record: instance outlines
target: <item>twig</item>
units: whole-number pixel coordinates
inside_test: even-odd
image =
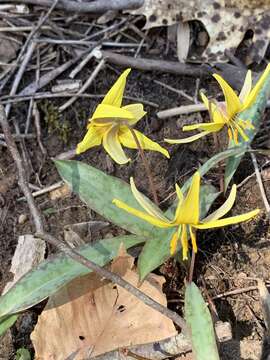
[[[269,214],[270,212],[270,207],[264,188],[261,176],[258,165],[256,157],[254,153],[252,152],[250,152],[250,154],[254,168],[257,180],[261,194],[262,199],[267,213]]]
[[[196,112],[206,111],[207,109],[204,104],[200,103],[197,104],[187,105],[168,109],[160,111],[157,113],[157,117],[161,119],[165,119],[166,118],[184,114],[188,114]]]
[[[43,145],[42,141],[41,140],[41,135],[40,118],[40,113],[37,106],[36,102],[34,102],[33,107],[33,112],[34,120],[37,136],[37,141],[41,151],[44,156],[46,156],[47,152]]]
[[[46,187],[42,189],[40,189],[32,193],[32,195],[34,198],[52,191],[59,188],[64,185],[64,183],[63,181],[59,181],[59,182],[53,184]],[[22,201],[27,199],[24,196],[19,198],[18,197],[17,201]]]
[[[57,4],[56,8],[67,11],[71,12],[92,13],[102,13],[109,10],[114,10],[135,9],[141,7],[143,4],[143,0],[101,0],[89,2],[79,2],[72,0],[62,0]],[[9,0],[8,3],[20,3],[29,4],[48,7],[53,4],[53,0]]]
[[[96,273],[101,276],[120,286],[138,298],[142,301],[147,305],[161,313],[169,318],[174,322],[181,328],[183,333],[187,333],[187,330],[185,322],[179,315],[172,311],[168,309],[159,303],[154,300],[134,286],[127,282],[118,275],[109,271],[105,268],[103,268],[83,256],[73,248],[72,248],[67,244],[60,241],[51,235],[43,232],[44,233],[37,233],[36,236],[55,246],[59,250],[64,253],[77,262],[83,265]]]
[[[153,197],[155,203],[158,207],[159,203],[157,193],[153,180],[150,168],[145,156],[143,149],[133,128],[129,126],[129,129],[133,137],[138,149],[145,168],[149,182],[149,184]]]
[[[160,81],[156,80],[154,80],[154,84],[155,83],[172,91],[178,94],[179,95],[184,97],[190,101],[194,102],[192,101],[194,100],[192,96],[190,96],[183,91],[175,88]]]
[[[88,79],[83,85],[76,95],[83,93],[92,83],[105,64],[105,60],[103,58],[98,64]],[[78,97],[74,96],[58,108],[60,113],[66,109],[78,99],[76,98]]]
[[[156,60],[149,59],[145,58],[136,58],[128,56],[122,55],[108,51],[103,51],[102,49],[102,53],[105,59],[109,62],[120,66],[129,67],[136,69],[147,71],[159,71],[182,75],[187,75],[193,77],[199,77],[207,75],[203,68],[198,65],[193,65],[170,61]]]
[[[28,64],[28,63],[32,57],[34,51],[37,45],[33,42],[31,42],[29,46],[26,54],[17,73],[11,89],[10,94],[11,96],[15,94],[17,90],[23,75]],[[8,117],[11,108],[11,104],[7,104],[5,109],[7,117]]]
[[[255,170],[254,172],[245,178],[241,183],[237,184],[237,188],[239,188],[243,186],[245,184],[253,177],[256,175]],[[265,162],[266,163],[262,165],[259,170],[261,171],[262,169],[270,164],[270,160],[269,160]]]
[[[32,99],[39,99],[56,98],[65,97],[92,98],[104,98],[105,94],[91,94],[87,93],[83,94],[79,94],[75,95],[68,92],[55,93],[47,92],[41,92],[39,93],[24,95],[4,96],[0,98],[0,100],[2,104],[28,101]],[[140,98],[138,98],[130,96],[125,96],[124,94],[123,98],[127,100],[136,101],[152,107],[157,108],[159,107],[159,105],[150,101]],[[8,99],[9,100],[4,100],[4,99]]]
[[[25,196],[27,200],[30,212],[32,216],[35,227],[37,232],[43,232],[44,228],[43,227],[42,216],[34,201],[34,199],[28,185],[28,183],[26,180],[25,165],[19,153],[15,142],[10,131],[6,116],[5,111],[2,105],[0,105],[0,123],[2,127],[5,137],[6,143],[11,153],[16,165],[18,172],[18,183]]]
[[[213,297],[212,296],[212,300],[214,300],[229,296],[236,295],[247,292],[258,290],[258,287],[256,286],[251,286],[243,288],[242,288],[229,291],[219,294]]]
[[[179,326],[184,334],[187,334],[187,328],[184,320],[179,315],[157,302],[123,279],[118,275],[113,273],[106,269],[101,267],[79,254],[76,250],[69,247],[69,245],[61,241],[49,234],[44,232],[42,217],[40,212],[36,206],[34,199],[28,185],[24,168],[24,164],[21,158],[16,145],[11,135],[9,127],[3,106],[0,104],[0,123],[6,138],[6,142],[16,164],[19,175],[19,185],[27,201],[34,223],[36,230],[36,236],[44,240],[53,245],[62,252],[77,262],[92,270],[103,277],[122,287],[138,298],[146,304],[169,318]]]
[[[32,96],[38,90],[43,87],[47,85],[53,80],[73,65],[92,49],[94,47],[90,47],[83,52],[77,56],[58,67],[40,77],[38,84],[34,81],[22,90],[19,94],[20,95],[27,95],[32,94]]]

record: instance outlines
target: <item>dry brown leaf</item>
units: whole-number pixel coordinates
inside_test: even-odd
[[[177,52],[178,60],[181,62],[185,62],[188,56],[190,41],[190,27],[188,22],[184,22],[180,21],[177,26]]]
[[[18,241],[15,252],[13,256],[10,271],[14,276],[12,281],[7,283],[4,289],[3,294],[9,290],[23,275],[29,271],[34,267],[40,263],[44,258],[46,247],[45,243],[43,240],[35,238],[33,235],[28,234],[26,235],[19,236]]]
[[[71,194],[71,190],[67,183],[65,184],[60,187],[56,189],[51,191],[49,194],[51,200],[55,200],[63,198],[69,196]]]
[[[259,61],[264,55],[269,43],[270,29],[270,0],[264,0],[198,0],[145,0],[144,5],[140,8],[129,12],[140,15],[145,15],[147,21],[145,27],[147,29],[157,26],[170,25],[183,21],[198,20],[203,23],[210,37],[208,47],[203,55],[203,59],[212,60],[227,60],[224,54],[225,48],[233,53],[242,40],[247,30],[250,29],[254,31],[253,44],[251,51],[251,56],[255,61]]]
[[[116,349],[137,344],[143,344],[161,340],[176,335],[176,331],[172,321],[146,305],[122,288],[101,279],[96,274],[90,274],[73,281],[50,299],[45,309],[41,315],[31,337],[36,353],[36,360],[59,360],[66,359],[70,354],[78,352],[75,356],[75,360],[86,359],[91,355],[93,357]],[[139,279],[134,267],[134,259],[122,250],[111,265],[111,269],[122,276],[127,281],[137,287]],[[151,273],[139,289],[162,304],[166,306],[166,298],[162,291],[162,286],[164,278]]]

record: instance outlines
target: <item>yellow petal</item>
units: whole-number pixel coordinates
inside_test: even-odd
[[[118,134],[119,129],[118,126],[112,126],[105,134],[103,137],[103,145],[108,154],[110,155],[115,162],[121,165],[121,164],[125,164],[130,160],[125,154],[119,141]]]
[[[268,64],[266,68],[260,78],[257,82],[253,89],[252,89],[250,93],[246,99],[244,104],[243,105],[242,111],[246,109],[252,105],[256,99],[259,92],[263,86],[266,79],[269,76],[270,72],[270,64]]]
[[[96,120],[99,119],[111,119],[112,122],[114,118],[121,119],[134,119],[134,115],[129,111],[124,109],[125,108],[119,108],[111,105],[103,104],[99,104],[92,117],[91,120],[95,125]]]
[[[186,226],[184,223],[182,226],[181,238],[182,250],[183,256],[183,260],[187,260],[188,258],[188,240]]]
[[[182,139],[164,139],[165,142],[172,144],[184,144],[192,142],[205,136],[212,132],[209,131],[203,131],[198,134]]]
[[[200,176],[199,172],[196,172],[193,176],[191,185],[190,186],[188,193],[186,197],[183,201],[181,205],[181,209],[179,211],[179,215],[177,219],[177,223],[180,224],[197,224],[199,221],[199,202],[200,180]]]
[[[175,253],[176,253],[178,240],[179,236],[178,237],[178,232],[175,232],[172,237],[170,243],[170,253],[172,257]]]
[[[218,82],[221,87],[225,97],[227,114],[229,118],[233,117],[236,113],[238,113],[242,106],[239,99],[237,95],[231,87],[220,75],[214,73],[214,77]]]
[[[111,105],[115,106],[116,107],[121,107],[124,92],[125,88],[126,82],[127,77],[131,70],[132,69],[126,69],[120,76],[103,99],[102,104]]]
[[[197,253],[198,250],[197,245],[196,238],[196,234],[193,230],[191,226],[190,225],[189,229],[192,245],[192,246],[194,253]]]
[[[193,226],[196,228],[201,229],[205,229],[221,227],[225,226],[239,223],[245,221],[249,220],[257,215],[260,211],[261,210],[257,209],[247,213],[231,217],[223,219],[216,220],[201,224],[195,225]]]
[[[203,102],[207,110],[209,110],[209,100],[208,99],[203,92],[200,92],[200,95]]]
[[[251,90],[252,86],[252,74],[250,70],[248,70],[246,74],[245,80],[242,88],[239,95],[239,100],[241,101],[242,105],[246,100]]]
[[[137,189],[134,182],[133,178],[131,176],[130,180],[131,190],[133,194],[133,195],[138,202],[146,212],[154,217],[158,218],[160,220],[167,222],[169,221],[163,214],[161,210],[152,202],[145,196],[140,192]]]
[[[97,146],[101,144],[102,138],[106,130],[106,129],[97,128],[92,125],[88,128],[88,130],[82,141],[77,145],[76,152],[78,154],[82,153],[91,148],[95,146]]]
[[[227,214],[231,209],[235,201],[237,188],[235,184],[234,184],[229,195],[229,196],[222,206],[202,220],[203,224],[205,221],[205,223],[211,221],[219,219]]]
[[[146,213],[136,209],[129,206],[123,202],[117,199],[114,199],[113,202],[117,207],[124,210],[129,213],[146,221],[155,226],[163,228],[166,228],[175,226],[168,221],[168,222],[162,221]]]
[[[157,151],[161,153],[167,157],[168,158],[170,157],[168,151],[157,143],[153,141],[144,135],[140,132],[136,130],[134,130],[134,131],[139,142],[142,148],[142,149],[147,150]],[[137,149],[138,148],[135,140],[131,132],[128,128],[123,126],[120,133],[119,134],[119,139],[122,144],[126,147],[133,149]]]
[[[212,122],[210,123],[201,123],[197,124],[189,125],[183,127],[183,131],[188,131],[198,129],[200,129],[211,132],[216,132],[220,130],[224,125],[223,123],[218,123]]]
[[[146,113],[143,108],[143,105],[141,104],[128,104],[130,105],[123,106],[122,109],[126,110],[132,114],[134,119],[128,121],[129,125],[133,125],[137,123]]]
[[[178,204],[175,212],[175,216],[173,222],[175,223],[179,216],[180,215],[181,207],[184,197],[182,192],[179,186],[176,184],[175,186],[178,199]]]

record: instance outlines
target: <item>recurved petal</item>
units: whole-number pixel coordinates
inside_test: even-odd
[[[183,131],[189,131],[197,129],[201,129],[205,131],[213,132],[217,132],[217,131],[221,130],[221,129],[224,125],[224,123],[220,123],[213,122],[209,123],[200,123],[191,125],[187,125],[183,127]]]
[[[180,215],[181,207],[184,197],[182,192],[179,186],[176,183],[175,188],[176,188],[176,192],[178,199],[178,204],[175,212],[175,216],[173,222],[175,223],[179,216]]]
[[[133,125],[137,123],[146,113],[143,108],[143,105],[138,103],[139,104],[130,104],[122,107],[122,109],[129,111],[133,116],[133,120],[129,120],[128,123],[131,125]]]
[[[198,224],[199,220],[199,203],[200,181],[200,176],[199,172],[196,172],[193,176],[191,185],[190,186],[188,193],[186,197],[182,202],[181,206],[179,210],[179,215],[177,219],[176,220],[178,224]]]
[[[173,255],[176,253],[177,248],[178,238],[179,238],[178,231],[174,233],[171,239],[170,244],[170,254]]]
[[[163,214],[161,210],[151,201],[145,196],[140,192],[138,190],[134,182],[134,180],[131,176],[130,180],[131,190],[135,198],[145,211],[152,216],[157,218],[162,221],[167,222],[169,221]]]
[[[249,220],[256,216],[260,211],[261,210],[257,209],[247,213],[223,219],[216,220],[205,223],[194,225],[195,228],[200,229],[207,229],[221,227],[229,225],[235,224]]]
[[[101,144],[102,138],[106,130],[105,128],[96,128],[95,126],[91,125],[90,125],[86,134],[81,142],[77,145],[76,152],[78,154],[82,153],[91,148],[97,146]]]
[[[139,142],[142,149],[156,151],[161,153],[168,158],[170,157],[168,151],[157,143],[153,141],[140,132],[136,130],[133,130]],[[135,140],[129,128],[124,126],[122,126],[119,135],[119,139],[122,144],[126,147],[133,149],[137,149],[138,148]]]
[[[208,99],[202,91],[201,90],[200,95],[202,100],[207,109],[208,111],[209,109],[209,100]]]
[[[99,104],[94,113],[91,119],[91,120],[95,125],[96,121],[98,125],[98,119],[102,119],[103,122],[105,118],[106,119],[111,119],[112,122],[115,118],[120,119],[118,118],[130,120],[134,119],[134,118],[133,114],[129,111],[128,111],[123,108],[118,107],[111,105],[103,104]]]
[[[245,101],[241,110],[243,111],[252,105],[256,99],[259,92],[264,84],[264,83],[266,79],[269,75],[270,73],[270,64],[268,64],[266,68],[254,87],[249,94]]]
[[[252,86],[252,75],[251,70],[248,70],[246,74],[245,80],[242,88],[239,95],[239,99],[241,102],[243,104],[247,98],[251,90]]]
[[[127,77],[131,70],[130,68],[124,71],[117,80],[108,92],[104,98],[101,104],[112,105],[117,107],[121,107],[124,92],[125,88],[126,82]]]
[[[239,99],[237,95],[231,87],[220,75],[214,73],[214,77],[218,82],[221,87],[225,97],[226,105],[226,109],[229,119],[233,116],[237,113],[238,113],[242,106]]]
[[[202,220],[202,223],[204,223],[215,220],[219,219],[227,214],[231,209],[235,201],[237,188],[235,184],[232,187],[231,191],[228,198],[227,199],[223,204],[222,206]]]
[[[184,144],[192,142],[197,140],[211,133],[210,131],[204,131],[197,134],[186,138],[180,139],[164,139],[165,142],[172,144]]]
[[[119,141],[118,133],[119,129],[119,127],[117,126],[113,126],[104,134],[103,139],[103,145],[108,154],[109,154],[116,163],[121,164],[119,165],[125,164],[131,160],[125,155],[125,154]]]
[[[146,221],[155,226],[163,228],[166,228],[175,226],[168,221],[168,222],[162,221],[153,216],[150,215],[146,213],[136,209],[129,206],[123,202],[117,199],[114,199],[113,202],[117,207],[124,210],[129,213]]]

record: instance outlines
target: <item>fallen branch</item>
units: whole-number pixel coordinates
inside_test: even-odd
[[[82,13],[103,13],[110,10],[117,10],[134,9],[138,8],[142,6],[145,0],[101,0],[89,2],[79,2],[71,0],[60,0],[56,7],[58,9],[59,9],[71,12]],[[53,0],[9,0],[8,3],[19,3],[36,5],[40,6],[49,7],[53,5]]]
[[[203,66],[189,64],[170,61],[156,60],[144,58],[135,58],[130,56],[120,55],[120,54],[108,51],[101,51],[103,56],[108,63],[112,63],[120,66],[129,67],[136,69],[147,71],[157,71],[164,72],[181,75],[186,75],[194,77],[199,77],[206,76],[210,73],[208,73]]]

